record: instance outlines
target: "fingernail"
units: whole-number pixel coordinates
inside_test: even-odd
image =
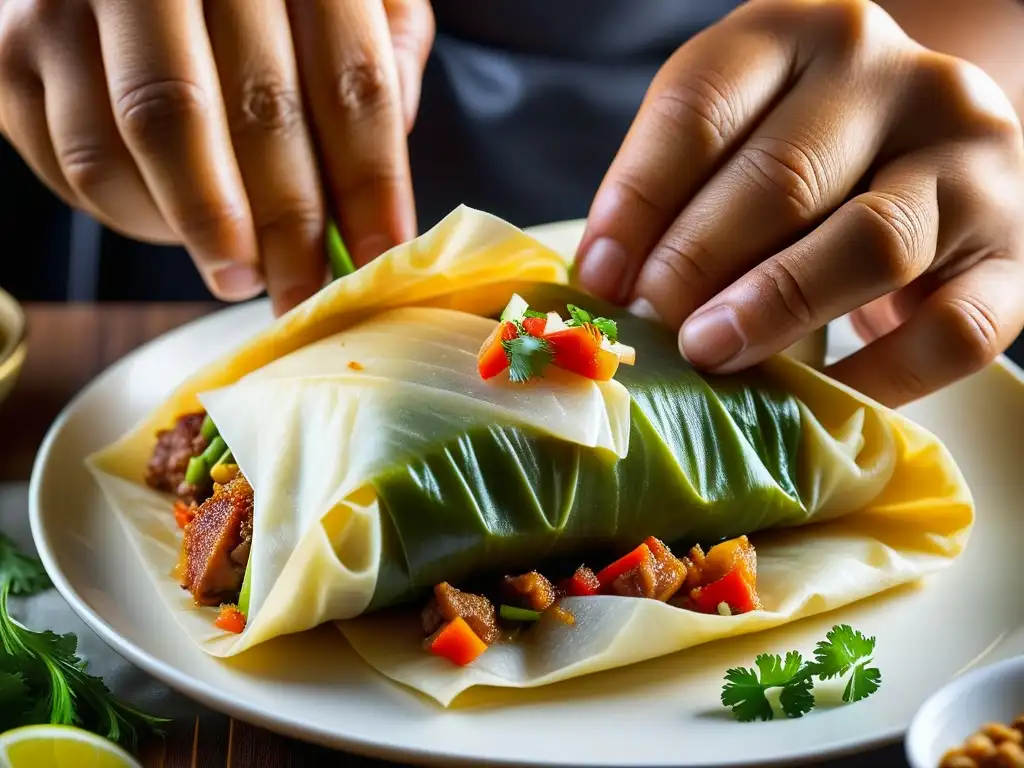
[[[356,245],[352,254],[358,266],[365,265],[372,261],[376,258],[396,245],[392,239],[384,235],[371,235],[359,241]]]
[[[626,252],[622,245],[610,238],[600,237],[593,242],[583,256],[577,271],[577,277],[582,285],[597,296],[610,300],[616,300],[625,290],[622,282],[627,262]]]
[[[265,286],[262,278],[253,267],[242,264],[232,264],[213,273],[212,280],[218,291],[223,298],[230,301],[238,301],[252,298],[262,292]]]
[[[731,361],[745,349],[746,341],[739,327],[735,311],[730,306],[719,306],[691,317],[683,326],[680,335],[680,350],[691,363],[700,368],[715,369]]]
[[[638,298],[628,306],[628,311],[635,316],[643,319],[661,323],[661,318],[651,303],[647,300],[643,298]]]

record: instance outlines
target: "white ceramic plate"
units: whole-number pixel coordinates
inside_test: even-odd
[[[189,642],[159,602],[116,520],[82,465],[84,456],[119,436],[191,372],[271,321],[267,303],[260,302],[226,310],[169,333],[114,365],[87,388],[55,422],[39,454],[31,482],[31,522],[38,549],[58,589],[85,621],[128,660],[201,702],[251,722],[326,745],[398,760],[443,763],[688,766],[782,763],[837,755],[897,739],[926,697],[963,669],[1024,652],[1024,604],[1019,591],[1019,550],[1023,532],[1024,467],[1019,446],[1024,429],[1024,387],[1017,371],[1005,362],[907,409],[908,414],[947,441],[977,495],[978,523],[969,550],[955,566],[926,583],[783,629],[696,649],[635,666],[527,692],[485,690],[466,694],[449,711],[383,678],[360,661],[337,632],[329,628],[276,641],[230,662],[215,661]],[[718,702],[723,671],[730,666],[748,665],[759,651],[810,650],[829,627],[841,620],[878,636],[877,662],[885,678],[880,692],[861,704],[816,712],[802,719],[738,725]],[[559,249],[573,249],[582,229],[578,221],[540,229],[538,235]],[[832,354],[847,354],[856,343],[847,325],[838,323],[831,336]]]

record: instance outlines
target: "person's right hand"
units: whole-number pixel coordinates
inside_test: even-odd
[[[85,210],[110,227],[136,239],[185,245],[213,294],[228,301],[250,298],[267,286],[277,312],[285,311],[321,288],[327,271],[322,242],[326,215],[333,214],[358,266],[416,234],[415,214],[406,143],[418,106],[421,76],[435,31],[429,0],[164,0],[0,0],[0,129],[38,175],[69,204]]]

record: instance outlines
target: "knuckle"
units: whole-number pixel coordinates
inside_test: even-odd
[[[286,86],[274,78],[252,78],[243,84],[238,101],[234,104],[229,117],[230,130],[234,133],[253,131],[278,134],[287,134],[302,123],[303,116],[301,99],[297,90]]]
[[[808,151],[791,142],[775,139],[767,140],[761,139],[744,146],[737,152],[735,161],[738,172],[765,191],[782,199],[801,221],[814,220],[822,204],[823,173],[820,162]]]
[[[728,96],[729,89],[720,74],[697,71],[663,89],[652,98],[650,108],[674,129],[682,131],[686,135],[694,135],[703,150],[716,151],[726,146],[737,131],[737,117]]]
[[[937,304],[935,309],[936,325],[939,335],[948,346],[950,358],[958,362],[965,372],[974,372],[991,363],[1002,351],[1000,343],[1002,336],[1000,322],[995,313],[984,301],[977,297],[965,295],[946,299]]]
[[[384,72],[378,62],[368,56],[362,56],[345,63],[336,77],[334,98],[336,104],[345,114],[356,115],[376,112],[390,105],[391,97]]]
[[[127,140],[143,143],[164,135],[181,123],[204,119],[209,110],[209,104],[203,89],[191,81],[180,79],[158,79],[132,84],[115,96],[115,113]]]
[[[907,285],[919,273],[919,264],[925,253],[925,238],[922,217],[905,199],[897,195],[873,192],[851,201],[852,214],[855,218],[856,229],[866,241],[866,247],[863,252],[866,267],[871,271],[874,279],[889,286],[900,287]]]
[[[802,328],[811,326],[815,318],[813,307],[806,292],[799,281],[796,270],[780,259],[774,259],[765,263],[763,272],[764,278],[769,288],[778,297],[778,305],[790,319],[792,325]]]
[[[230,252],[230,244],[237,242],[249,224],[248,210],[240,203],[221,198],[180,203],[171,211],[171,218],[184,239],[200,239],[205,243],[223,244],[224,252]]]
[[[291,235],[298,235],[300,241],[305,242],[319,237],[322,232],[324,224],[324,214],[322,206],[315,199],[301,198],[279,201],[274,208],[265,214],[256,216],[256,226],[258,235],[262,238],[269,232],[281,231]]]
[[[1019,149],[1022,142],[1021,123],[1010,100],[995,81],[976,65],[956,57],[926,50],[916,59],[919,78],[925,83],[926,91],[938,95],[943,122],[950,129],[964,137],[1008,143]]]
[[[900,400],[908,402],[916,400],[930,393],[933,389],[919,372],[902,360],[895,360],[892,365],[887,366],[886,370],[881,374],[889,380],[893,391],[900,393]]]
[[[111,180],[112,176],[107,149],[99,142],[86,138],[73,138],[61,142],[55,147],[58,161],[70,186],[77,192],[86,198],[90,198],[94,192]]]
[[[701,288],[713,284],[712,277],[704,265],[713,263],[713,255],[702,245],[678,233],[668,233],[648,257],[645,269],[651,275],[654,282],[684,287],[694,293],[699,293]]]

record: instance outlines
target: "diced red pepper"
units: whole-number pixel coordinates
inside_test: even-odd
[[[577,326],[545,335],[545,339],[549,342],[553,356],[554,365],[593,380],[604,381],[612,379],[619,365],[619,357],[613,353],[601,348],[601,334],[590,326]]]
[[[518,332],[514,323],[505,322],[498,325],[483,344],[478,354],[478,370],[482,379],[487,380],[497,376],[509,366],[509,361],[502,342],[512,340],[518,336]]]
[[[600,592],[601,585],[597,577],[591,569],[581,565],[572,576],[564,581],[561,585],[562,589],[567,596],[581,597],[582,596],[593,596]]]
[[[443,626],[427,642],[428,647],[431,652],[446,659],[459,666],[466,666],[480,656],[488,647],[486,643],[477,636],[461,616],[457,616]]]
[[[226,604],[221,606],[219,615],[214,623],[218,628],[231,633],[240,634],[244,631],[246,624],[246,618],[236,606],[231,604]]]
[[[702,571],[702,583],[709,583],[719,579],[732,570],[737,567],[743,568],[745,577],[752,583],[756,583],[757,566],[756,561],[756,553],[746,534],[736,538],[724,541],[713,546],[706,555]]]
[[[602,590],[608,590],[619,576],[637,567],[647,558],[651,556],[650,551],[646,544],[641,544],[626,555],[617,560],[597,573],[597,578]]]
[[[547,317],[527,317],[522,320],[522,325],[524,330],[529,336],[542,337],[547,324]]]
[[[692,590],[690,598],[696,610],[703,613],[717,613],[720,603],[726,603],[733,614],[749,612],[759,608],[760,604],[754,583],[747,578],[746,569],[741,565],[737,565],[723,577],[705,586]]]
[[[174,502],[174,515],[175,521],[179,529],[184,529],[191,521],[195,515],[195,508],[181,500]]]

